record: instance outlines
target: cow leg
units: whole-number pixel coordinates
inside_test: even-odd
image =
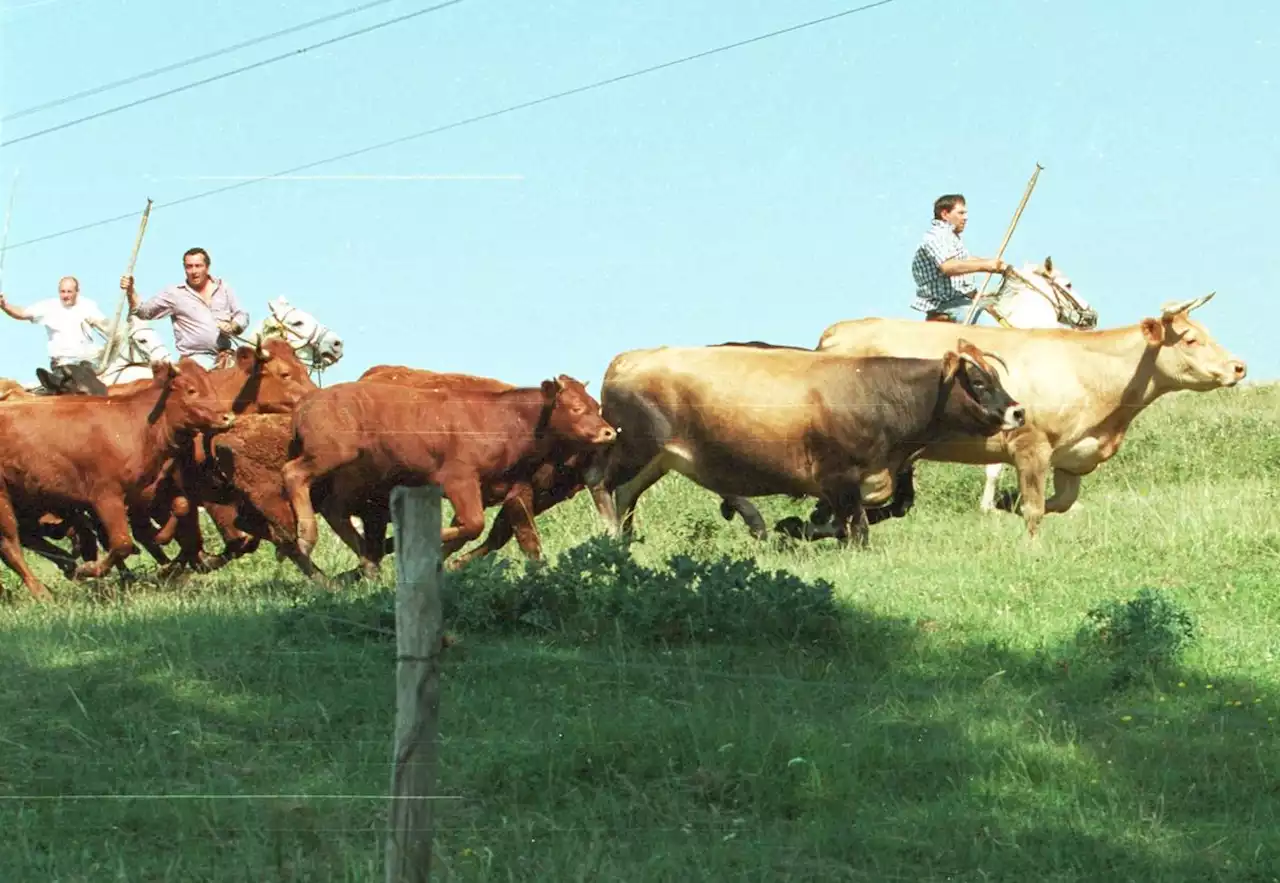
[[[46,537],[37,532],[23,530],[20,525],[20,545],[51,562],[60,570],[65,578],[72,579],[79,559],[71,553],[55,545]]]
[[[202,558],[201,564],[204,570],[216,570],[233,560],[253,553],[259,547],[259,538],[243,531],[237,525],[238,506],[234,503],[221,503],[203,502],[203,507],[217,527],[224,543],[224,550],[220,555]]]
[[[449,500],[455,512],[454,525],[442,529],[441,537],[442,547],[442,560],[446,560],[449,556],[467,543],[479,537],[484,530],[484,508],[480,483],[474,474],[452,476],[440,481],[443,493]]]
[[[1059,468],[1054,468],[1053,474],[1054,484],[1054,494],[1045,502],[1045,512],[1050,513],[1065,513],[1075,504],[1079,494],[1082,476],[1065,471]]]
[[[1030,537],[1036,537],[1045,511],[1045,485],[1051,452],[1047,439],[1021,445],[1015,452],[1015,465],[1018,471],[1021,500],[1021,513]]]
[[[639,496],[664,476],[669,469],[668,456],[665,452],[657,455],[638,471],[635,476],[614,491],[614,504],[616,508],[616,516],[622,533],[629,536],[634,531],[634,512]]]
[[[315,547],[318,539],[318,527],[311,494],[311,484],[319,478],[330,474],[340,467],[356,460],[360,453],[335,440],[318,453],[306,449],[295,458],[286,462],[282,470],[283,482],[296,518],[298,545],[301,554],[308,557]]]
[[[619,533],[618,527],[620,523],[612,492],[603,484],[589,485],[589,490],[597,511],[604,522],[609,533],[615,536]]]
[[[728,521],[732,521],[734,513],[739,514],[747,526],[752,537],[758,540],[764,540],[768,538],[768,529],[758,510],[748,498],[735,495],[722,496],[720,511],[723,518]]]
[[[843,488],[829,501],[836,526],[836,536],[844,546],[855,542],[859,548],[865,548],[869,541],[869,527],[860,487],[856,484],[849,488]]]
[[[995,496],[998,482],[1005,464],[1001,463],[993,463],[985,466],[986,479],[980,503],[980,511],[985,514],[997,512]]]
[[[4,488],[0,486],[0,556],[9,567],[20,576],[33,597],[39,600],[51,600],[51,595],[30,569],[24,558],[20,541],[19,524],[11,501]],[[4,588],[0,585],[0,595]]]
[[[94,503],[94,510],[106,530],[108,547],[107,555],[102,560],[79,565],[76,574],[78,578],[88,577],[99,578],[111,570],[117,563],[122,562],[137,551],[128,529],[128,512],[122,496],[112,495],[102,497]]]
[[[157,539],[158,532],[152,520],[148,511],[130,507],[128,514],[129,523],[134,537],[153,558],[159,565],[163,566],[169,563],[169,559]]]
[[[516,494],[505,500],[488,534],[480,545],[466,552],[446,560],[445,566],[447,570],[456,571],[471,561],[485,556],[503,547],[514,535],[522,551],[529,560],[541,561],[541,543],[534,519],[533,489],[526,485]]]

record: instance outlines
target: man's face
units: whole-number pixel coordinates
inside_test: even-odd
[[[967,221],[967,207],[965,203],[959,201],[951,210],[942,212],[942,219],[951,225],[957,234],[961,233],[964,229]]]
[[[59,298],[64,307],[71,307],[76,304],[78,297],[78,288],[75,282],[68,280],[62,280],[59,285]]]
[[[187,284],[194,288],[202,288],[208,278],[208,266],[203,254],[195,254],[184,257],[184,267]]]

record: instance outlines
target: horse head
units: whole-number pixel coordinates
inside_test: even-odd
[[[1076,329],[1089,329],[1097,326],[1097,313],[1082,296],[1075,291],[1071,280],[1053,265],[1051,256],[1039,264],[1025,263],[1019,270],[1008,273],[994,299],[995,312],[1012,327],[1025,328],[1050,327],[1061,325]]]
[[[285,297],[281,296],[267,303],[271,315],[263,320],[252,343],[277,336],[287,341],[302,361],[314,370],[322,370],[331,366],[340,360],[343,354],[343,341],[338,334],[321,323],[309,313],[293,305]]]

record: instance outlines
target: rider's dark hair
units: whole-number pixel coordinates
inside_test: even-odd
[[[211,266],[211,260],[206,250],[200,247],[193,247],[184,252],[183,257],[184,264],[186,257],[198,254],[203,256],[207,267]]]
[[[966,201],[963,194],[945,194],[934,201],[934,219],[941,219],[943,214],[951,210],[958,204],[964,204]]]

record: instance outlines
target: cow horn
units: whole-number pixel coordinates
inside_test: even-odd
[[[983,356],[997,363],[1004,368],[1007,373],[1009,370],[1007,363],[1003,359],[1003,358],[996,353],[983,350]]]
[[[1208,295],[1183,301],[1169,301],[1161,306],[1162,318],[1169,319],[1182,312],[1189,312],[1199,307],[1213,298],[1216,292],[1210,292]]]

